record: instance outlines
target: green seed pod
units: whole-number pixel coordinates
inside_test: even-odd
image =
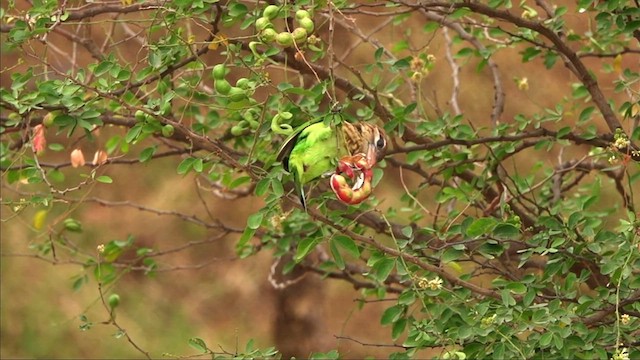
[[[304,28],[300,27],[293,30],[292,35],[296,43],[301,44],[307,41],[307,32]]]
[[[236,136],[240,136],[247,130],[239,124],[233,126],[230,131],[232,135]]]
[[[294,42],[293,36],[291,33],[287,32],[282,32],[278,34],[277,33],[276,39],[275,39],[278,44],[284,47],[289,47],[293,45],[293,40]]]
[[[268,17],[261,17],[256,20],[255,25],[258,31],[261,31],[267,28],[269,28],[273,27],[273,25]]]
[[[277,32],[272,28],[265,28],[260,34],[261,40],[265,42],[266,43],[270,43],[274,41],[277,35]]]
[[[279,6],[275,5],[270,5],[266,7],[263,12],[263,17],[265,17],[271,20],[276,18],[280,10]]]
[[[142,122],[146,120],[147,116],[147,115],[144,111],[140,110],[137,110],[134,115],[136,121]]]
[[[162,127],[162,135],[167,138],[170,137],[174,134],[175,130],[175,129],[171,124],[167,124]]]
[[[250,86],[250,82],[249,79],[245,78],[241,78],[236,81],[236,87],[247,90]]]
[[[223,79],[220,79],[215,81],[215,87],[216,91],[220,94],[225,95],[229,94],[230,91],[232,87],[231,86],[229,82]]]
[[[213,67],[212,74],[214,78],[214,79],[219,80],[224,79],[224,78],[226,74],[226,68],[224,64],[218,64]]]
[[[43,126],[48,128],[54,125],[54,120],[60,112],[58,111],[54,111],[52,112],[48,112],[44,117],[42,122]]]
[[[306,33],[312,33],[314,29],[314,23],[312,19],[310,18],[303,18],[299,20],[298,19],[298,24],[308,32]]]
[[[310,14],[308,11],[301,9],[297,11],[295,15],[296,20],[299,21],[304,18],[310,18]]]
[[[247,99],[246,91],[238,87],[231,87],[229,92],[228,93],[229,99],[233,102],[239,102],[244,100]]]
[[[108,304],[111,310],[114,310],[120,303],[120,298],[118,294],[111,294],[108,299]]]

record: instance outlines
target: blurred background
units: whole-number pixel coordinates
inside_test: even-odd
[[[251,196],[226,200],[192,174],[181,176],[175,172],[181,158],[159,158],[146,164],[112,165],[100,169],[98,173],[115,179],[113,184],[94,183],[71,194],[78,202],[60,204],[48,213],[42,229],[34,228],[34,219],[42,208],[20,208],[17,204],[26,194],[43,188],[38,185],[15,183],[9,186],[3,175],[2,194],[0,325],[2,358],[138,358],[142,356],[113,326],[102,324],[109,317],[90,267],[84,267],[85,253],[97,256],[97,246],[132,236],[136,244],[160,251],[184,247],[155,258],[160,270],[150,276],[138,271],[126,272],[114,284],[102,289],[105,296],[116,292],[120,297],[116,320],[136,344],[156,357],[189,356],[198,352],[187,343],[192,336],[202,338],[212,351],[240,352],[251,338],[259,349],[277,345],[286,355],[303,356],[338,348],[343,358],[382,357],[400,349],[389,343],[390,328],[379,325],[381,313],[389,305],[382,301],[365,301],[362,292],[348,283],[309,274],[301,281],[284,290],[274,289],[268,279],[274,260],[271,252],[264,251],[243,260],[237,257],[235,245],[249,215],[261,208],[263,200]],[[574,79],[561,64],[548,72],[540,61],[523,63],[517,50],[500,52],[496,57],[507,98],[503,120],[508,121],[520,113],[530,115],[555,104],[570,92]],[[396,53],[398,57],[424,52],[436,56],[436,65],[421,84],[426,97],[438,100],[441,108],[448,111],[452,80],[442,32],[426,39],[420,31],[427,22],[416,17],[396,26],[392,21],[374,35],[379,41],[390,46],[412,28],[411,46]],[[493,102],[493,84],[488,68],[476,72],[477,59],[461,60],[459,107],[479,126],[488,125]],[[34,247],[46,244],[50,235],[60,230],[62,220],[69,217],[76,219],[83,225],[83,232],[66,234],[69,247],[56,253],[58,261],[35,256]],[[404,192],[397,169],[389,166],[375,192],[381,211],[401,204],[398,200]],[[20,51],[2,48],[2,87],[9,87],[11,74],[36,64],[36,60],[24,58]],[[558,154],[556,148],[548,152],[524,152],[513,160],[523,169],[540,160],[556,163]],[[344,28],[337,27],[335,45],[337,55],[357,43],[357,37]],[[82,142],[82,149],[89,160],[109,136],[121,129],[104,128],[93,143]],[[369,44],[359,44],[348,59],[350,64],[365,64],[372,61],[373,53]],[[66,167],[61,188],[74,186],[82,181],[87,168],[74,169]],[[211,223],[219,222],[240,231],[220,236],[220,229],[210,229],[185,220],[190,215]],[[381,20],[361,16],[355,21],[365,34],[380,26]],[[68,153],[47,151],[41,158],[48,163],[68,162]],[[63,52],[72,53],[72,45],[59,35],[52,34],[49,40]],[[122,47],[121,57],[136,58],[139,44],[134,43]],[[423,204],[432,207],[435,189],[427,189],[418,195]],[[50,133],[47,142],[70,145],[66,135]],[[103,43],[106,32],[97,24],[90,35],[99,43]],[[214,64],[222,59],[219,49],[204,56],[207,63]],[[566,17],[577,31],[586,29],[577,15]],[[417,187],[419,180],[406,171],[403,178],[409,188]],[[76,60],[81,67],[94,61],[83,51]],[[608,60],[594,58],[586,61],[596,68]],[[609,83],[617,74],[600,74],[603,83]],[[317,34],[326,40],[328,32],[324,22]],[[44,51],[42,44],[33,43],[34,52]],[[79,248],[79,256],[67,252],[69,248]],[[30,4],[18,1],[18,8],[26,9]],[[199,29],[191,29],[198,39],[202,37]],[[273,81],[277,84],[280,74],[273,72]],[[54,63],[63,61],[48,53]],[[135,254],[124,254],[123,258],[134,258]],[[397,96],[408,95],[402,88]],[[608,89],[611,98],[619,96]],[[427,111],[435,115],[435,107]]]

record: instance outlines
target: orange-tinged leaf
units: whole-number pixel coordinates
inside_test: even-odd
[[[619,54],[614,58],[613,63],[613,68],[616,73],[621,74],[622,72],[622,56],[623,55]]]
[[[44,226],[48,214],[48,210],[43,209],[36,212],[33,218],[33,227],[37,230],[41,230]]]

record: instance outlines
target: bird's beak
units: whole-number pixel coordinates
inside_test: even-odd
[[[378,153],[377,148],[375,142],[369,142],[367,148],[367,161],[369,166],[372,167],[378,162]]]

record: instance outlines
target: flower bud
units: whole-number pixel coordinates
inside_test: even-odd
[[[33,150],[36,154],[40,154],[45,150],[46,146],[46,140],[44,132],[45,127],[41,124],[37,124],[33,129],[33,135],[32,146]]]
[[[93,160],[93,165],[101,165],[107,162],[108,156],[106,152],[102,150],[99,150],[95,152]]]
[[[84,155],[81,149],[76,149],[72,151],[70,156],[71,164],[74,168],[77,168],[85,165],[85,160]]]

